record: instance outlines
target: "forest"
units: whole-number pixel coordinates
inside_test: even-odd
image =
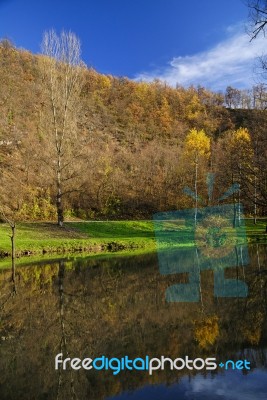
[[[59,37],[52,30],[44,36],[42,53],[35,55],[26,50],[18,49],[8,40],[4,39],[0,42],[0,199],[2,214],[15,221],[57,221],[60,225],[65,220],[74,218],[89,219],[139,219],[150,218],[155,212],[181,209],[194,207],[196,192],[204,205],[218,203],[219,199],[234,184],[237,189],[225,202],[244,204],[246,216],[257,218],[266,215],[267,197],[266,139],[267,119],[266,109],[267,93],[264,83],[247,90],[226,87],[225,93],[212,92],[203,87],[182,87],[177,83],[175,88],[157,80],[151,83],[134,81],[127,78],[104,75],[87,66],[81,61],[79,39],[72,33],[64,33]],[[212,197],[208,195],[207,180],[211,175],[215,181]],[[65,41],[69,46],[68,54],[60,52]],[[53,46],[56,42],[58,49],[55,53]]]

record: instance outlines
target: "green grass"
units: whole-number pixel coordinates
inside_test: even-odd
[[[152,221],[105,221],[103,222],[67,222],[63,228],[59,228],[56,224],[50,223],[18,223],[16,230],[16,252],[19,254],[29,252],[33,254],[52,253],[71,253],[76,251],[93,252],[99,252],[107,249],[116,250],[140,248],[147,248],[149,251],[155,248],[153,225]],[[6,252],[10,254],[10,227],[6,224],[0,224],[0,251],[2,254]]]
[[[48,256],[63,255],[67,257],[71,254],[78,252],[86,254],[90,253],[92,254],[103,253],[111,250],[116,251],[123,251],[128,253],[134,251],[145,252],[156,251],[157,247],[154,235],[154,228],[153,221],[94,221],[90,222],[66,222],[64,228],[59,228],[56,224],[50,223],[18,223],[16,231],[16,250],[17,254],[22,255],[29,252],[32,256],[39,256],[43,254],[47,258]],[[266,220],[260,219],[256,225],[253,224],[253,220],[249,219],[246,222],[246,229],[249,242],[255,242],[262,241],[267,243],[267,236],[265,232]],[[6,224],[0,224],[0,253],[10,253],[11,249],[10,232],[10,227]],[[181,226],[181,233],[179,246],[184,247],[192,245],[187,236],[183,226]],[[166,234],[168,234],[168,230],[173,230],[176,237],[177,233],[177,225],[170,222],[167,226]],[[166,248],[171,244],[168,240],[161,245]]]
[[[133,238],[140,239],[149,239],[154,238],[154,227],[152,221],[130,221],[104,221],[80,222],[66,223],[66,227],[71,227],[85,234],[89,237],[96,238],[94,237],[103,238],[124,239],[128,240]]]
[[[266,231],[267,219],[260,219],[258,220],[256,225],[254,225],[253,220],[254,219],[247,219],[246,222],[246,231],[249,242],[254,242],[263,241],[267,243],[267,236]]]

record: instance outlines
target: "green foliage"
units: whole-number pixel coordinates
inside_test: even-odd
[[[67,219],[71,219],[76,217],[77,216],[74,210],[75,209],[70,208],[72,209],[66,208],[64,211],[64,217],[65,221]]]
[[[121,204],[121,200],[117,197],[114,195],[110,195],[112,196],[109,196],[102,211],[104,215],[109,216],[119,215]]]
[[[87,215],[86,211],[80,208],[78,208],[75,212],[75,214],[78,218],[86,220],[87,219]]]
[[[35,193],[28,202],[24,202],[21,207],[17,214],[17,220],[46,221],[50,221],[56,219],[56,210],[55,206],[51,203],[51,199],[49,195],[45,197],[40,197]]]
[[[14,121],[14,114],[12,110],[9,110],[7,116],[8,125],[10,126],[13,125]]]

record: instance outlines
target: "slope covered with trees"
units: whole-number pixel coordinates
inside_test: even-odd
[[[243,203],[247,214],[264,215],[267,203],[266,138],[267,112],[263,109],[243,109],[239,104],[235,110],[226,102],[223,94],[213,93],[201,87],[196,88],[170,87],[163,82],[135,82],[126,78],[103,75],[92,69],[77,65],[80,70],[80,90],[75,92],[76,100],[68,122],[68,130],[61,156],[61,196],[65,218],[72,216],[84,218],[135,218],[150,217],[154,212],[195,206],[195,200],[184,192],[185,186],[194,190],[197,182],[198,193],[208,204],[207,173],[216,173],[213,196],[209,201],[215,202],[234,183],[239,183],[240,189],[230,200]],[[55,136],[51,135],[51,94],[47,89],[47,81],[44,74],[50,61],[48,55],[34,55],[27,51],[16,49],[10,42],[3,40],[0,44],[0,197],[2,211],[18,220],[52,220],[57,218],[58,187],[55,182],[58,171],[58,149]],[[199,132],[209,143],[209,151],[199,158],[196,177],[196,163],[188,144],[193,132]],[[64,78],[59,70],[58,82]],[[57,112],[65,103],[57,104]]]

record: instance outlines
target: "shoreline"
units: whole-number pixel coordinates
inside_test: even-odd
[[[84,221],[66,222],[63,228],[58,227],[55,223],[49,222],[25,222],[17,223],[16,230],[16,258],[27,258],[60,255],[65,256],[70,254],[74,256],[87,254],[88,256],[98,254],[125,252],[135,252],[139,250],[146,252],[157,251],[157,246],[155,238],[153,221],[149,220],[126,220],[122,221]],[[248,244],[258,243],[267,244],[267,235],[265,231],[266,220],[261,218],[255,226],[250,219],[246,219],[246,227]],[[7,260],[11,255],[11,244],[9,234],[9,226],[3,222],[0,226],[0,260]]]

